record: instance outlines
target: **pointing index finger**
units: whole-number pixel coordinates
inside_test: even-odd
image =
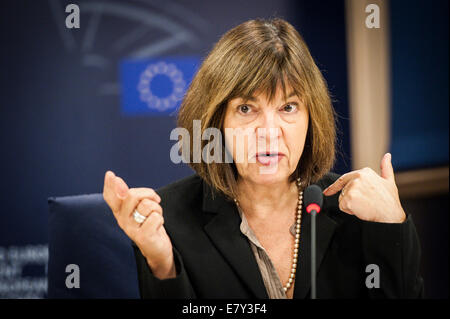
[[[350,180],[354,178],[356,171],[354,171],[342,175],[332,184],[322,192],[324,195],[329,196],[333,195],[342,189]]]

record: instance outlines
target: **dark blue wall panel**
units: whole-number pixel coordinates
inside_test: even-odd
[[[393,155],[393,165],[400,170],[416,169],[444,165],[448,165],[449,157],[449,121],[449,82],[448,45],[449,41],[448,26],[448,0],[418,1],[390,0],[391,20],[392,88],[392,132],[391,151]]]

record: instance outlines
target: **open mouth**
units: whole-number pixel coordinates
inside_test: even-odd
[[[281,160],[284,155],[284,154],[277,152],[273,153],[265,152],[264,153],[260,153],[256,154],[256,156],[257,162],[258,162],[263,165],[272,165],[277,163]]]

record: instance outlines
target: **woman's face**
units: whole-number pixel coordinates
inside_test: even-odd
[[[234,98],[228,102],[224,122],[225,141],[228,149],[232,154],[240,178],[258,184],[269,184],[287,181],[289,176],[295,171],[303,151],[307,132],[309,115],[306,107],[298,96],[290,93],[294,91],[288,86],[287,91],[287,100],[283,100],[282,88],[279,85],[274,100],[269,104],[268,97],[264,94],[258,91],[246,104],[242,98]]]

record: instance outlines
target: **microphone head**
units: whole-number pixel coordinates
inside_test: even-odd
[[[308,213],[310,213],[313,209],[316,210],[316,213],[319,213],[321,209],[323,202],[323,195],[322,190],[318,185],[314,184],[313,184],[309,186],[308,186],[304,192],[304,204]]]

